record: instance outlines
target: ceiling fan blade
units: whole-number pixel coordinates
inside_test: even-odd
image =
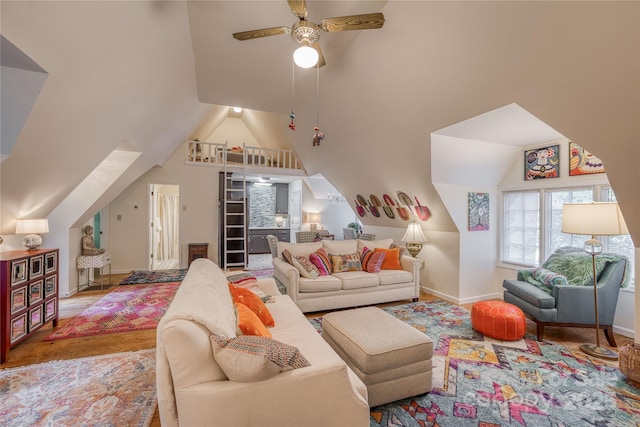
[[[290,28],[283,26],[281,27],[275,27],[234,33],[233,36],[235,39],[243,41],[258,38],[290,33]]]
[[[315,42],[312,46],[318,53],[319,54],[318,63],[318,67],[322,67],[327,64],[326,63],[324,56],[321,49],[320,44],[319,42]]]
[[[291,12],[300,19],[304,19],[307,17],[307,13],[306,4],[305,0],[288,0],[288,2]]]
[[[351,30],[376,29],[381,28],[385,21],[384,15],[381,13],[372,13],[368,14],[356,15],[323,19],[319,27],[328,32],[333,32]]]

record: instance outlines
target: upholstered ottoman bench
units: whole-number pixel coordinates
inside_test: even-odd
[[[523,311],[518,307],[512,304],[501,301],[482,301],[472,304],[471,319],[473,329],[489,337],[506,341],[514,341],[523,338],[526,332],[526,320]]]
[[[369,407],[372,407],[432,391],[432,369],[433,341],[423,333],[376,307],[368,307],[329,313],[322,318],[322,336],[367,386]]]

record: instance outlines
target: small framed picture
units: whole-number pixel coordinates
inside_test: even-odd
[[[34,282],[29,284],[29,304],[32,305],[42,300],[43,298],[43,280],[38,280],[40,281]]]
[[[57,276],[53,275],[53,276],[46,277],[44,283],[44,298],[46,298],[53,294],[55,294],[57,290]]]
[[[27,279],[27,259],[22,260],[18,261],[12,263],[11,272],[11,286],[17,285],[26,281]]]
[[[27,312],[11,320],[10,337],[10,343],[12,344],[27,334]]]
[[[36,278],[44,274],[44,264],[43,256],[36,256],[38,257],[34,257],[30,258],[30,269],[29,278],[31,279]]]
[[[27,287],[25,286],[11,291],[11,313],[15,313],[27,307]]]
[[[558,178],[560,175],[559,167],[560,159],[559,160],[560,154],[559,145],[554,145],[524,151],[524,178],[526,181],[538,179],[551,178]]]
[[[45,254],[45,274],[51,273],[57,269],[57,253],[55,252],[51,252],[53,253],[49,253]]]
[[[43,313],[42,308],[44,306],[40,305],[35,308],[29,311],[29,332],[34,330],[43,324]]]
[[[57,312],[57,298],[54,298],[44,303],[45,317],[45,321],[47,321],[56,316]]]

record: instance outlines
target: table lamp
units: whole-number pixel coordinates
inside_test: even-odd
[[[422,244],[428,242],[427,238],[425,237],[419,224],[414,220],[410,222],[404,235],[401,240],[401,241],[406,243],[406,247],[409,252],[413,257],[417,257],[422,248]]]
[[[31,250],[37,249],[42,243],[42,239],[39,233],[49,233],[48,220],[46,219],[18,219],[16,226],[16,234],[26,234],[23,240],[24,246]]]

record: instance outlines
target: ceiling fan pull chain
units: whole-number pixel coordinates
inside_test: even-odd
[[[317,82],[316,86],[317,92],[317,108],[316,125],[314,128],[313,142],[313,146],[319,146],[321,141],[324,139],[324,133],[320,132],[319,123],[319,111],[320,103],[319,74],[319,70],[320,68],[319,63],[316,65],[317,75]]]
[[[292,109],[290,115],[290,123],[288,127],[293,131],[297,130],[296,129],[296,125],[294,121],[295,117],[296,118],[294,104],[295,106],[295,64],[292,60],[292,102],[291,100],[292,105]]]

